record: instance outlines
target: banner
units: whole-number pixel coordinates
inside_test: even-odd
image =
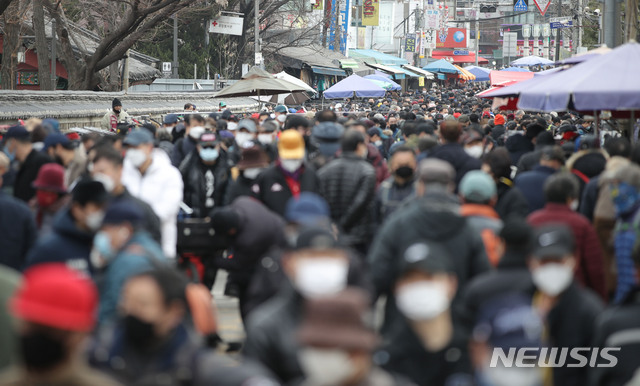
[[[405,41],[405,52],[412,52],[412,53],[416,51],[416,35],[414,34],[407,34]]]
[[[426,24],[425,28],[428,29],[432,29],[434,30],[439,28],[439,10],[427,10],[426,13]]]
[[[243,18],[239,17],[223,16],[219,16],[214,19],[210,20],[209,25],[209,32],[212,33],[227,34],[241,36],[243,33]]]
[[[447,28],[443,31],[439,31],[436,46],[436,48],[467,48],[467,30],[460,28]]]
[[[419,77],[419,87],[424,87],[424,82],[425,78],[423,77]]]
[[[358,27],[357,32],[357,49],[365,49],[366,31],[366,27]]]
[[[379,26],[379,0],[364,0],[362,11],[362,26]]]
[[[324,0],[315,0],[315,4],[312,4],[312,10],[324,10]]]

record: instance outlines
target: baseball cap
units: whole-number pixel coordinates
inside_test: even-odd
[[[219,103],[219,107],[225,107],[227,106],[225,102],[223,102],[223,101]]]
[[[274,108],[274,112],[281,113],[287,113],[287,108],[283,105],[279,105]]]
[[[256,125],[254,121],[250,119],[241,119],[236,128],[236,130],[245,129],[249,131],[251,133],[255,133],[257,130]]]
[[[574,238],[570,228],[564,225],[557,224],[555,225],[549,225],[538,228],[535,232],[533,242],[534,243],[532,256],[539,259],[561,257],[573,253],[574,249]]]
[[[14,138],[19,139],[28,139],[30,136],[29,132],[28,132],[24,126],[20,125],[16,125],[9,128],[4,136],[4,139]]]
[[[98,294],[94,284],[88,278],[60,263],[43,263],[28,269],[25,273],[22,283],[10,301],[10,308],[13,314],[19,318],[28,321],[59,329],[71,331],[91,331],[95,324],[95,316],[98,303]]]
[[[304,158],[305,154],[305,145],[304,140],[302,136],[299,132],[295,130],[289,129],[281,133],[278,143],[278,149],[280,158],[285,159],[300,159]]]
[[[328,204],[324,198],[312,192],[301,192],[298,198],[293,197],[288,200],[285,211],[285,218],[288,222],[306,225],[318,224],[321,221],[326,220],[330,217],[330,212]]]
[[[370,137],[377,135],[382,139],[388,139],[389,137],[383,133],[382,129],[381,128],[373,127],[368,130],[367,133]]]
[[[137,204],[128,200],[122,200],[114,203],[109,206],[106,211],[103,220],[102,225],[116,225],[128,222],[135,226],[141,223],[144,217],[143,213]]]
[[[132,146],[138,146],[142,144],[153,143],[154,141],[152,134],[148,130],[144,129],[137,129],[130,132],[125,138],[123,142],[125,145]]]
[[[163,123],[166,124],[173,124],[177,123],[178,119],[178,118],[177,114],[167,114],[164,118]]]
[[[210,132],[206,132],[199,136],[199,144],[204,147],[205,146],[215,146],[219,141],[219,140],[215,133]]]
[[[474,203],[483,203],[488,201],[497,194],[496,184],[488,174],[479,170],[474,170],[466,173],[460,182],[459,187],[459,191],[463,198]]]
[[[68,137],[63,134],[59,133],[52,133],[45,138],[44,143],[43,150],[46,151],[49,147],[58,145],[59,144],[66,148],[72,147],[72,144]]]
[[[415,243],[411,245],[404,251],[402,261],[404,267],[403,272],[418,271],[429,273],[453,273],[453,267],[449,253],[446,248],[437,242],[427,241]]]

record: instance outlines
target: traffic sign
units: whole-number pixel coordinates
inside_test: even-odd
[[[554,18],[550,18],[550,28],[554,29],[561,28],[565,28],[573,26],[573,21],[571,17],[556,17]]]
[[[517,56],[517,33],[513,32],[505,32],[503,38],[503,56],[511,57],[512,56]]]
[[[162,62],[162,72],[166,72],[171,73],[172,69],[172,63],[170,62]]]
[[[513,7],[514,12],[527,12],[528,10],[528,1],[524,0],[515,0],[514,7],[514,9]]]
[[[534,0],[534,2],[536,6],[539,10],[542,16],[543,15],[544,16],[551,2],[551,0]]]

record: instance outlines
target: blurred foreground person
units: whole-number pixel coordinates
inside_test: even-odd
[[[574,272],[576,264],[574,240],[570,228],[563,225],[548,225],[537,229],[534,238],[534,249],[528,263],[537,291],[533,298],[533,304],[537,313],[543,318],[546,338],[544,344],[553,347],[572,348],[590,347],[595,331],[595,319],[603,311],[603,304],[596,294],[582,286],[574,280]],[[581,386],[587,383],[587,368],[577,365],[577,359],[567,358],[566,366],[553,368],[553,385]]]
[[[102,183],[91,180],[85,180],[79,182],[74,189],[69,207],[59,213],[54,220],[52,233],[39,239],[28,255],[26,263],[27,267],[42,263],[51,262],[65,263],[70,267],[87,274],[93,274],[93,267],[89,258],[94,236],[100,227],[104,216],[104,211],[109,197]]]
[[[31,184],[36,178],[41,166],[52,161],[45,153],[35,150],[30,140],[30,135],[23,125],[11,126],[3,137],[4,145],[4,150],[11,163],[17,161],[19,165],[13,186],[13,196],[25,202],[29,202],[35,195],[35,189]]]
[[[36,224],[29,208],[24,202],[5,193],[0,190],[0,212],[3,214],[0,218],[0,234],[4,235],[0,239],[0,264],[7,266],[16,270],[21,270],[24,265],[29,250],[36,240],[37,236]],[[9,159],[5,154],[0,152],[0,188],[4,182],[2,177],[9,171],[10,165]]]
[[[298,357],[305,374],[304,386],[322,386],[326,385],[345,386],[352,385],[389,386],[412,385],[408,380],[400,379],[373,364],[372,353],[380,341],[374,331],[366,325],[369,308],[368,298],[364,292],[354,289],[347,289],[335,295],[316,299],[310,299],[305,306],[304,317],[296,335],[302,347],[299,351]]]
[[[250,315],[246,324],[247,337],[243,350],[244,355],[261,363],[273,372],[285,385],[301,378],[305,375],[297,358],[299,346],[293,333],[301,323],[305,299],[314,299],[337,294],[349,285],[357,285],[357,273],[350,264],[349,252],[339,247],[334,235],[325,229],[316,227],[311,227],[301,231],[297,239],[295,248],[285,253],[282,258],[282,268],[289,279],[284,282],[278,294],[254,310]]]
[[[29,205],[33,208],[36,216],[36,222],[39,232],[39,236],[41,237],[53,231],[53,222],[56,215],[61,210],[68,204],[70,197],[67,193],[67,186],[64,182],[64,176],[65,172],[63,167],[56,163],[50,163],[42,166],[33,185],[36,189],[36,197],[30,201]]]
[[[195,333],[185,318],[188,311],[185,295],[187,279],[175,270],[163,267],[133,276],[125,283],[120,300],[121,317],[116,325],[102,329],[91,351],[90,357],[92,365],[110,374],[125,384],[133,386],[178,385],[200,386],[211,385],[241,385],[251,379],[261,385],[270,386],[276,384],[263,374],[262,370],[254,366],[240,365],[232,361],[204,348],[202,338]]]
[[[118,300],[123,286],[127,278],[138,273],[166,263],[160,245],[152,239],[148,232],[142,227],[143,221],[142,211],[133,202],[119,201],[110,205],[107,210],[99,232],[95,235],[91,255],[91,260],[94,267],[99,273],[99,284],[100,296],[99,319],[100,324],[116,317]]]
[[[44,385],[55,386],[109,386],[118,384],[97,371],[90,369],[85,363],[85,341],[95,324],[95,313],[98,302],[98,294],[92,282],[62,264],[50,263],[35,267],[25,272],[24,280],[11,302],[12,313],[20,320],[18,331],[21,354],[21,364],[0,375],[0,385],[23,386]]]
[[[402,264],[394,288],[396,304],[402,316],[383,336],[385,343],[375,357],[380,359],[379,364],[387,370],[406,376],[419,385],[472,385],[471,366],[468,354],[467,339],[461,328],[455,326],[451,309],[451,303],[457,291],[458,283],[450,255],[442,245],[432,242],[412,244],[402,255]]]

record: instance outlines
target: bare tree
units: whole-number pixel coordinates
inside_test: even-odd
[[[33,0],[33,16],[32,14],[33,27],[35,34],[35,40],[38,65],[38,79],[41,90],[51,90],[52,86],[50,74],[49,59],[49,50],[46,36],[44,10],[42,0]]]
[[[113,0],[109,3],[116,3],[122,16],[118,23],[114,28],[107,31],[94,49],[90,50],[84,48],[80,41],[79,33],[68,20],[60,4],[61,0],[54,3],[50,0],[42,0],[47,10],[56,21],[57,32],[60,46],[60,58],[69,73],[69,89],[94,89],[100,82],[101,78],[99,72],[125,56],[126,51],[130,48],[145,34],[171,15],[192,4],[196,0]],[[79,56],[74,50],[80,50]]]
[[[4,12],[14,0],[0,0],[0,14],[1,16]]]
[[[2,16],[4,23],[3,50],[2,60],[0,69],[1,83],[1,89],[10,90],[16,89],[17,55],[21,40],[20,35],[21,33],[22,23],[27,7],[28,1],[17,0],[9,4]]]

